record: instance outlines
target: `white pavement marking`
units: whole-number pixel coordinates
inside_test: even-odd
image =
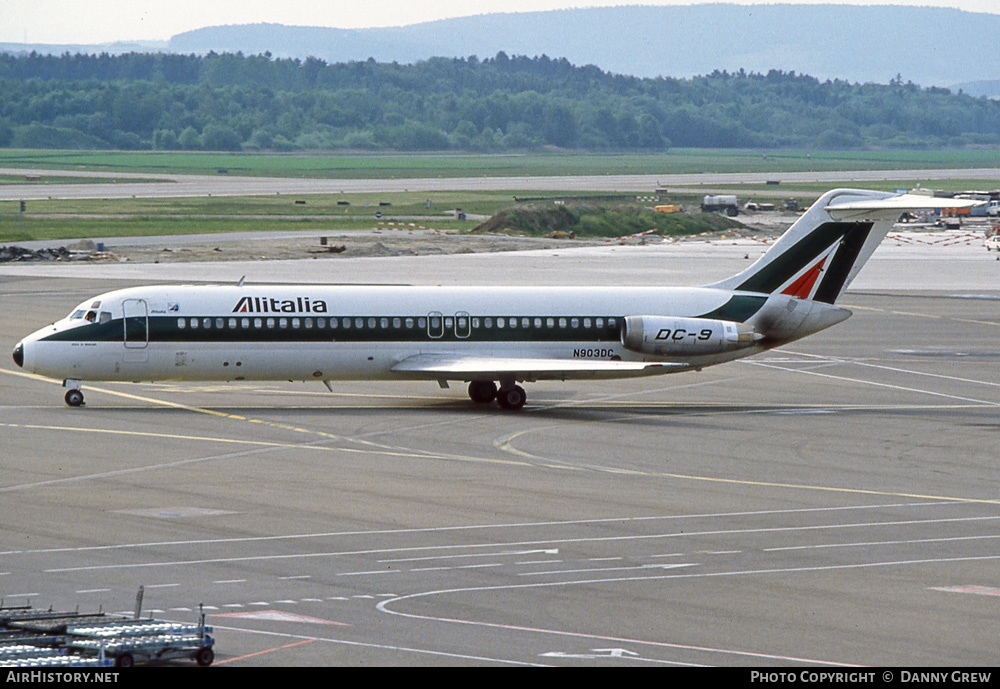
[[[508,543],[503,545],[511,547],[560,543],[617,543],[711,536],[826,531],[879,527],[903,526],[1000,520],[1000,515],[989,516],[902,520],[877,522],[841,523],[831,523],[816,525],[772,527],[748,529],[741,528],[702,530],[685,530],[674,532],[635,535],[580,537],[561,537]],[[52,568],[42,570],[47,573],[125,569],[173,567],[220,563],[301,560],[363,555],[385,552],[397,552],[418,550],[485,547],[496,547],[495,543],[407,547],[341,551],[314,552],[274,555],[253,555],[185,560],[175,560]],[[335,576],[354,576],[398,574],[403,570],[387,569],[336,573]],[[177,586],[177,583],[158,586]]]

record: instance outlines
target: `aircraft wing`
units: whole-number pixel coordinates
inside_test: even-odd
[[[637,362],[602,360],[469,356],[449,354],[418,354],[403,359],[392,367],[392,371],[413,377],[435,380],[464,380],[483,379],[496,380],[503,376],[512,376],[519,380],[562,380],[572,378],[609,378],[636,377],[689,368],[687,364],[664,362]]]

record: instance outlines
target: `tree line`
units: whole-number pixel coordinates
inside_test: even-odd
[[[126,54],[0,55],[0,147],[30,148],[279,151],[335,149],[505,151],[541,149],[663,151],[672,146],[841,149],[873,147],[952,147],[1000,144],[1000,102],[935,88],[922,88],[899,77],[886,84],[859,84],[775,70],[759,73],[717,71],[689,79],[632,77],[608,73],[593,66],[575,66],[562,58],[510,56],[502,52],[491,58],[434,58],[411,65],[367,61],[332,64],[318,59],[277,59],[269,54]]]

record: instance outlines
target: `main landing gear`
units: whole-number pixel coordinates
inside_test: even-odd
[[[509,410],[520,410],[524,405],[526,401],[526,394],[523,388],[516,384],[505,390],[501,389],[497,394],[497,400],[498,404],[502,409]]]
[[[471,399],[478,403],[488,403],[492,401],[496,398],[497,388],[495,384],[491,381],[472,381],[469,386],[468,392]]]
[[[507,410],[520,410],[526,402],[526,394],[523,388],[513,383],[505,384],[498,390],[497,385],[492,381],[479,380],[470,382],[468,393],[471,399],[478,403],[488,403],[495,399],[501,408]]]

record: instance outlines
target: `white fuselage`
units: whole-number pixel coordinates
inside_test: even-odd
[[[789,324],[788,298],[707,288],[603,288],[523,287],[481,288],[365,286],[272,286],[157,286],[125,289],[103,294],[83,303],[69,316],[23,339],[23,368],[49,377],[74,380],[137,381],[170,380],[339,380],[421,378],[457,380],[480,377],[463,373],[393,370],[401,362],[417,355],[471,356],[501,359],[565,360],[575,362],[580,370],[555,374],[525,372],[516,377],[522,380],[577,377],[620,377],[645,374],[633,371],[587,370],[585,362],[673,362],[673,367],[645,371],[655,373],[697,368],[738,358],[821,329],[846,317],[844,309],[796,299],[800,314]],[[621,332],[626,315],[717,319],[754,324],[767,339],[749,346],[702,354],[695,348],[682,354],[652,355],[625,349]],[[808,315],[816,307],[825,314],[820,322]]]

